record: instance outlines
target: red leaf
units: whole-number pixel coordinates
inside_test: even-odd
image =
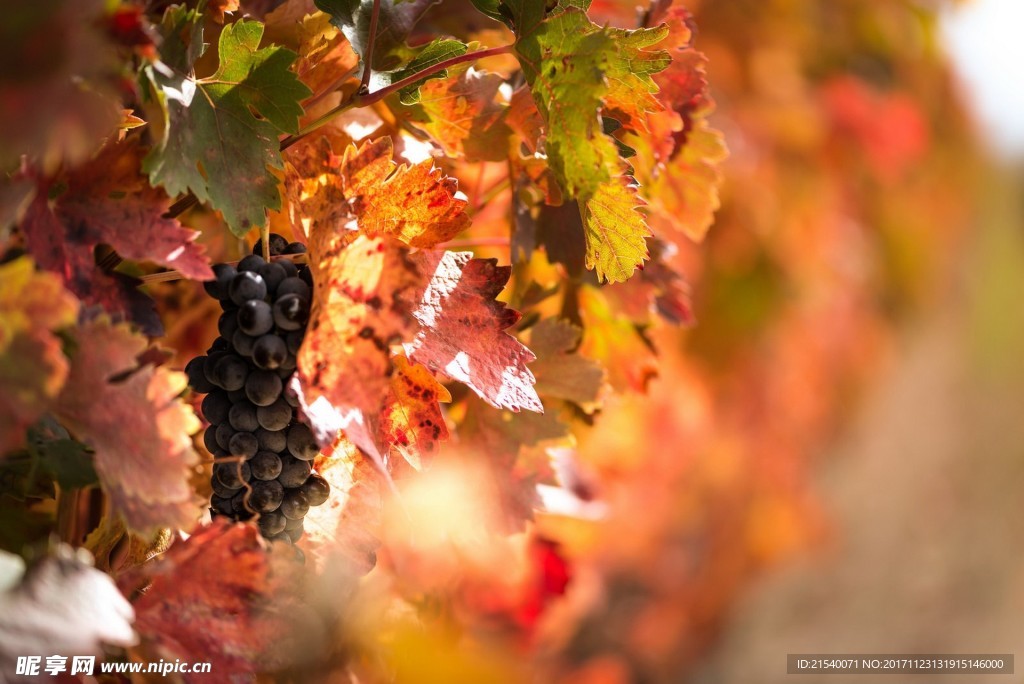
[[[283,642],[291,626],[283,613],[288,607],[289,574],[284,558],[275,559],[253,525],[232,524],[221,518],[195,531],[186,541],[174,545],[157,564],[147,567],[153,583],[134,603],[137,616],[135,627],[144,641],[146,659],[184,660],[208,662],[212,664],[210,674],[183,675],[183,681],[206,683],[240,681],[239,675],[252,673],[276,664]]]
[[[447,440],[448,430],[438,402],[448,402],[452,400],[449,393],[424,366],[410,363],[406,357],[400,355],[394,358],[395,366],[387,396],[381,414],[379,434],[381,441],[382,453],[387,454],[389,450],[399,453],[415,469],[420,469],[424,458],[432,456],[440,441]]]
[[[535,378],[526,365],[536,357],[505,330],[520,320],[520,314],[495,299],[510,277],[511,267],[498,267],[495,259],[471,259],[471,253],[421,252],[412,257],[433,275],[422,296],[420,305],[413,314],[422,327],[406,349],[411,359],[466,384],[491,405],[516,411],[523,409],[544,412],[534,387]]]
[[[95,451],[94,461],[97,473],[115,511],[124,517],[128,529],[147,535],[162,527],[191,527],[199,513],[199,504],[189,483],[189,477],[198,458],[189,435],[199,430],[199,423],[192,411],[178,396],[186,386],[185,374],[151,366],[138,367],[137,357],[148,346],[144,337],[131,332],[126,325],[113,325],[101,320],[88,323],[79,328],[77,337],[78,347],[72,359],[71,370],[54,410],[63,423]]]
[[[132,141],[107,146],[91,161],[56,182],[55,188],[67,188],[54,201],[48,200],[49,184],[43,182],[22,224],[28,249],[43,267],[61,275],[69,289],[87,304],[100,304],[111,313],[131,314],[135,306],[128,293],[119,288],[94,265],[93,251],[98,244],[108,244],[124,257],[137,260],[147,260],[179,271],[188,278],[209,279],[212,273],[202,248],[193,242],[198,234],[181,226],[177,220],[162,217],[171,203],[162,191],[151,187],[138,172],[142,153]]]

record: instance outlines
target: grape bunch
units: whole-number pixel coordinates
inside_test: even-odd
[[[201,404],[202,414],[210,424],[204,435],[205,446],[215,457],[212,478],[211,514],[242,521],[255,518],[263,537],[297,542],[303,534],[303,520],[309,508],[326,502],[331,487],[311,466],[320,449],[308,427],[296,420],[296,397],[286,389],[296,366],[296,358],[306,330],[312,293],[312,276],[307,266],[297,266],[289,259],[262,259],[262,242],[257,242],[252,253],[236,265],[220,264],[213,266],[215,279],[204,284],[207,293],[218,300],[223,310],[218,322],[219,335],[205,355],[193,358],[185,368],[192,390],[206,395]],[[306,247],[273,233],[270,237],[270,255],[275,256],[302,253]]]

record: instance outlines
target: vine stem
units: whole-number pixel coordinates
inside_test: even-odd
[[[373,0],[366,51],[363,56],[364,64],[364,68],[360,82],[359,93],[364,93],[368,91],[369,83],[371,75],[371,67],[376,40],[377,28],[380,10],[381,0]]]

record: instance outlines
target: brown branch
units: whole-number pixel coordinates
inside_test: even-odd
[[[373,0],[368,39],[366,50],[363,56],[364,68],[360,83],[359,93],[364,93],[368,91],[369,83],[371,75],[371,66],[376,39],[377,28],[380,10],[381,0]]]

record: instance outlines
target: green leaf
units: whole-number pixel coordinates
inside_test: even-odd
[[[380,5],[371,66],[374,71],[383,72],[392,71],[399,67],[407,50],[405,41],[418,21],[432,5],[436,4],[441,0],[409,0],[401,3],[390,0],[380,0]],[[333,23],[346,37],[364,65],[369,39],[369,29],[372,14],[373,0],[316,0],[315,4],[318,9],[330,15]]]
[[[604,112],[614,112],[614,119],[625,125],[640,125],[640,116],[661,107],[652,95],[658,90],[651,76],[670,64],[668,52],[646,50],[668,34],[666,26],[631,31],[597,26],[585,15],[586,2],[565,2],[548,14],[544,0],[505,0],[503,7],[508,11],[516,36],[516,52],[537,105],[546,123],[546,151],[550,164],[565,192],[579,201],[585,229],[587,267],[595,270],[600,280],[626,281],[647,255],[644,238],[649,234],[643,216],[635,210],[641,203],[625,175],[628,171],[620,156],[621,145],[606,132]]]
[[[460,41],[451,39],[439,39],[434,40],[426,46],[404,67],[392,73],[390,82],[395,83],[418,72],[431,67],[453,57],[461,56],[467,52],[468,46]],[[419,102],[419,88],[430,79],[443,79],[448,77],[447,69],[419,80],[415,83],[399,90],[399,99],[402,104],[409,105]]]
[[[168,12],[163,25],[165,41],[164,52],[172,62],[147,67],[146,72],[167,119],[165,138],[145,158],[143,168],[153,184],[163,185],[171,196],[191,190],[198,199],[221,211],[232,232],[239,236],[266,223],[266,209],[280,209],[280,197],[275,176],[267,167],[283,168],[278,138],[281,133],[296,133],[302,110],[300,102],[312,93],[289,69],[297,55],[281,47],[259,48],[264,26],[256,21],[242,21],[225,26],[219,41],[219,69],[212,76],[197,80],[187,72],[200,52],[195,14],[176,8]],[[182,40],[182,35],[191,36],[186,46]]]

